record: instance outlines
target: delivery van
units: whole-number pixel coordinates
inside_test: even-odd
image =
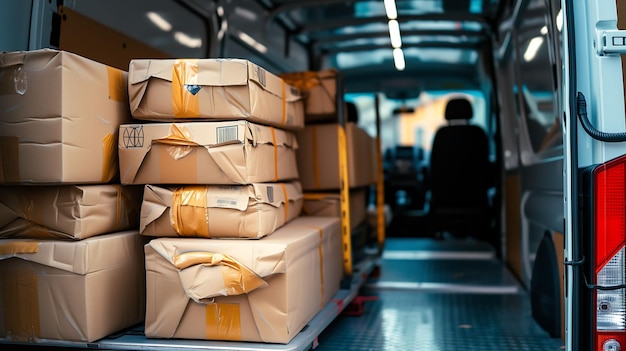
[[[623,55],[626,51],[626,2],[619,0],[129,0],[3,0],[0,4],[0,302],[0,341],[3,349],[88,348],[124,350],[454,350],[620,350],[626,347],[626,113]]]

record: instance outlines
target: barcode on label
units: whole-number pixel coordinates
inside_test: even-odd
[[[216,135],[217,143],[219,144],[224,143],[235,140],[238,140],[238,127],[239,126],[235,125],[234,126],[230,126],[220,127],[216,128]]]
[[[266,74],[265,70],[259,67],[257,67],[257,73],[260,84],[264,87],[266,87]]]
[[[217,200],[217,206],[220,207],[227,207],[225,208],[237,207],[238,202],[236,201],[238,200],[224,198],[220,198],[218,199]]]

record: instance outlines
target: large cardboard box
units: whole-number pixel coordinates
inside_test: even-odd
[[[91,342],[141,322],[145,311],[145,275],[142,251],[143,238],[136,230],[99,236],[79,241],[28,241],[12,239],[0,240],[0,290],[2,298],[0,309],[0,337],[15,341],[31,342],[43,339]]]
[[[205,185],[170,187],[161,187],[153,185],[146,185],[141,210],[140,233],[147,236],[168,237],[243,238],[259,238],[269,234],[299,215],[302,207],[303,193],[298,181],[283,183],[256,183],[248,185],[237,185],[223,186]]]
[[[329,124],[314,124],[306,126],[304,130],[296,132],[299,146],[296,157],[301,183],[304,191],[321,190],[335,190],[340,188],[339,176],[338,136],[340,125],[331,123]],[[370,136],[364,130],[353,123],[345,123],[345,131],[347,148],[348,178],[350,188],[366,186],[375,183],[376,177],[375,167],[376,163],[376,152],[375,139]]]
[[[257,240],[181,238],[160,238],[151,240],[146,246],[147,300],[145,335],[149,338],[173,338],[247,341],[277,343],[287,343],[302,330],[305,326],[330,300],[338,290],[343,273],[339,219],[330,217],[298,217],[272,234]]]
[[[127,73],[122,71],[68,52],[44,49],[27,52],[10,52],[0,53],[0,183],[106,183],[118,178],[117,137],[119,125],[132,121],[128,106]]]
[[[294,133],[283,130],[239,120],[222,122],[157,123],[124,125],[119,128],[119,151],[121,182],[125,184],[247,184],[258,182],[274,182],[295,179],[299,176],[295,158],[298,145]]]
[[[296,87],[302,91],[304,96],[305,119],[306,123],[327,121],[332,122],[337,122],[337,71],[333,68],[320,71],[311,71],[293,72],[285,73],[280,75],[287,83]]]
[[[308,216],[328,216],[341,218],[341,214],[340,193],[323,193],[311,192],[304,194],[304,201],[302,207],[302,214]],[[368,188],[355,188],[349,190],[350,228],[354,229],[358,225],[365,221],[366,217],[368,201]]]
[[[125,186],[110,184],[99,185],[24,186],[0,186],[0,238],[75,239],[83,239],[102,234],[138,228],[142,191],[142,186]]]
[[[285,83],[281,78],[246,60],[238,59],[134,59],[129,64],[129,95],[132,115],[137,119],[170,121],[181,120],[216,119],[220,120],[245,119],[258,123],[289,129],[301,129],[304,125],[303,101],[298,89]]]

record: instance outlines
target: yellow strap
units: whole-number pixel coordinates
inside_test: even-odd
[[[280,183],[280,185],[283,191],[284,201],[284,220],[285,224],[288,220],[289,218],[289,200],[286,188],[284,183]]]
[[[344,271],[347,276],[352,276],[352,256],[351,233],[350,218],[349,195],[349,184],[347,160],[347,140],[344,128],[340,125],[338,125],[338,142],[340,193],[341,227]]]
[[[303,199],[306,200],[321,200],[325,199],[330,196],[334,196],[337,194],[335,193],[327,193],[319,192],[321,193],[315,192],[317,193],[304,193],[303,195]]]
[[[103,143],[102,148],[102,166],[101,179],[102,183],[107,183],[111,181],[117,175],[118,171],[118,149],[117,140],[116,136],[110,133],[103,138],[102,143]]]
[[[239,304],[229,304],[220,303],[216,304],[210,304],[206,305],[206,338],[209,340],[224,340],[237,341],[241,340],[241,331],[240,308]]]
[[[182,118],[197,117],[200,115],[199,110],[199,100],[197,94],[190,92],[186,87],[198,85],[198,59],[179,59],[175,61],[172,73],[172,111],[174,116]]]
[[[6,243],[0,245],[0,255],[12,255],[17,254],[36,253],[38,252],[39,242],[35,241],[14,241]]]
[[[196,251],[198,252],[188,252],[178,255],[173,258],[173,263],[176,268],[181,270],[199,264],[207,266],[218,266],[222,267],[222,273],[224,280],[224,286],[226,287],[228,295],[239,295],[247,293],[256,289],[267,285],[267,282],[265,281],[249,268],[232,257],[224,254]]]
[[[123,74],[121,70],[111,67],[107,66],[108,84],[109,92],[109,99],[120,102],[126,102],[128,98],[127,88]]]
[[[270,127],[272,135],[272,138],[274,146],[274,182],[277,182],[279,178],[278,177],[278,146],[276,140],[275,131],[274,127]]]
[[[317,189],[321,188],[320,187],[319,164],[317,129],[317,126],[312,126],[312,135],[313,143],[312,147],[313,151],[313,168],[314,168],[313,172],[314,178],[314,187]]]
[[[172,194],[171,215],[171,223],[173,228],[178,235],[184,237],[199,237],[210,238],[208,219],[209,216],[207,203],[208,191],[208,186],[192,185],[176,188]]]

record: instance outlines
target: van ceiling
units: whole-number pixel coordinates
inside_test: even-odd
[[[501,10],[501,2],[497,0],[396,0],[396,5],[406,68],[402,71],[395,70],[393,52],[389,36],[388,21],[383,0],[260,0],[268,10],[265,21],[276,21],[286,28],[290,36],[309,48],[318,62],[313,62],[314,69],[337,68],[343,72],[348,92],[385,91],[389,97],[406,98],[417,96],[421,90],[479,89],[479,79],[481,50],[490,50],[493,23]]]

